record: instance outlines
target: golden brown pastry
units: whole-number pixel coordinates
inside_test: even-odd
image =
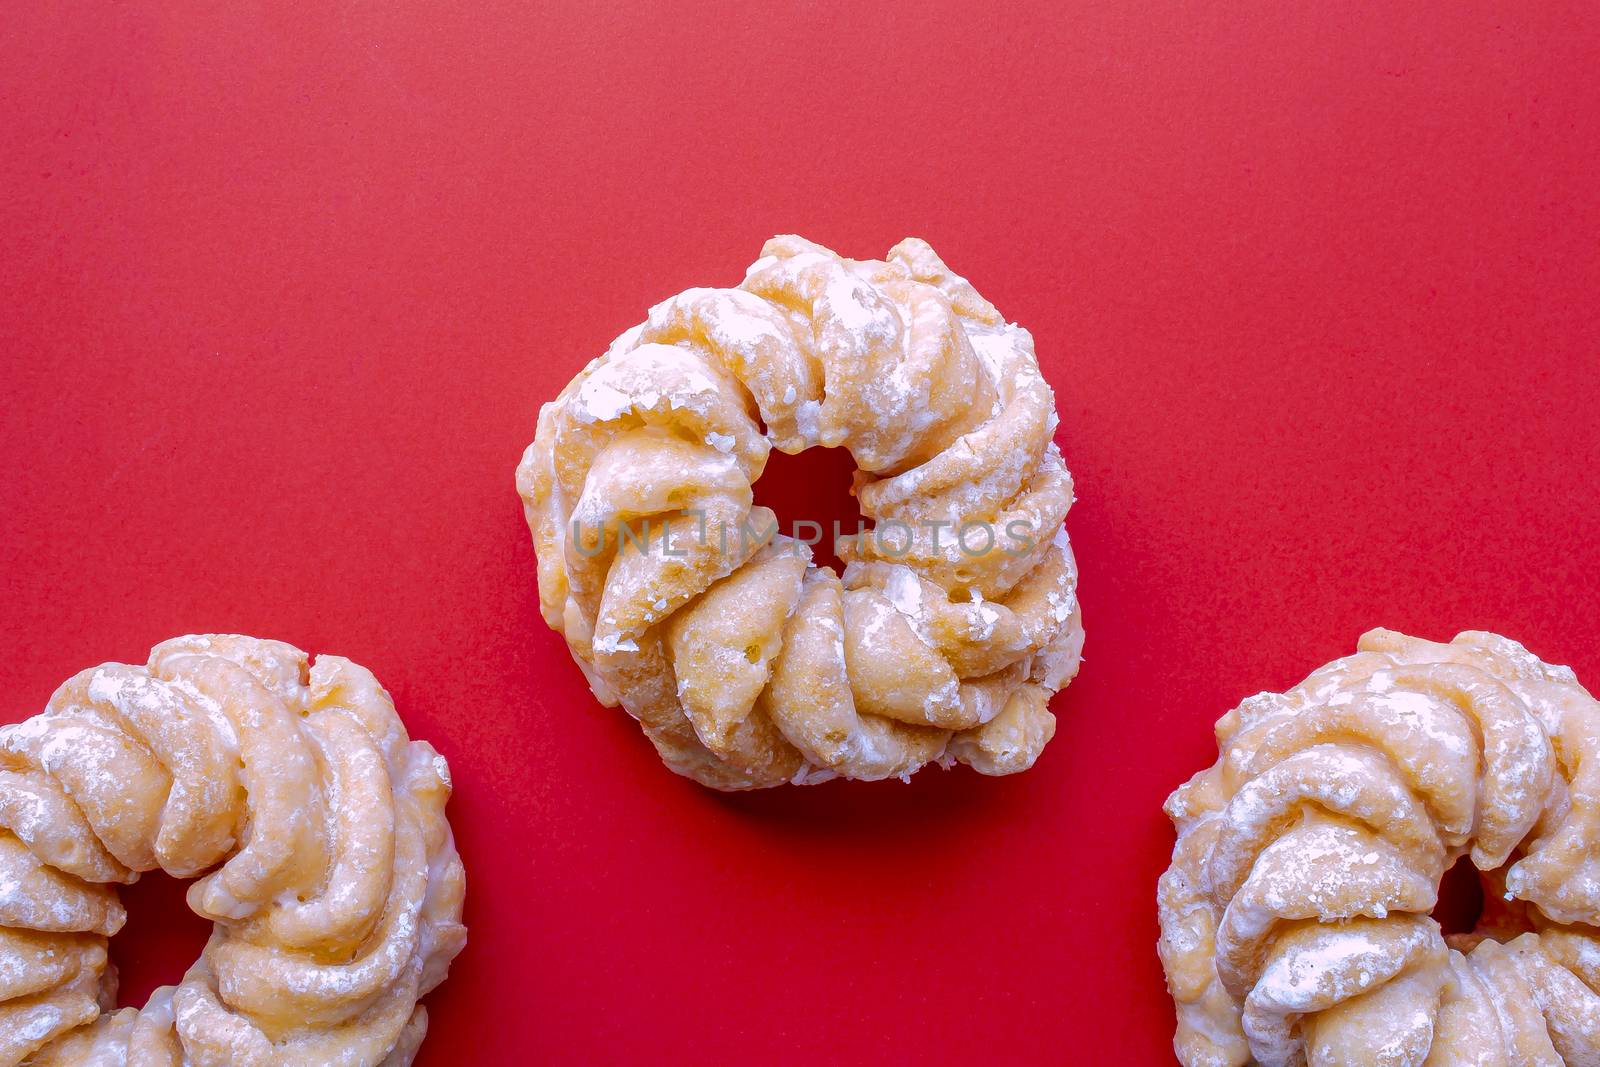
[[[1071,480],[1051,437],[1058,420],[1027,331],[1012,325],[919,239],[902,241],[883,261],[853,261],[792,235],[772,239],[737,289],[691,289],[658,305],[545,406],[516,476],[537,552],[543,617],[564,637],[598,699],[633,714],[671,768],[721,790],[827,779],[904,777],[931,761],[966,763],[989,775],[1030,767],[1055,729],[1047,700],[1076,674],[1082,643],[1075,565],[1062,523],[1073,497]],[[752,489],[773,447],[792,454],[814,446],[848,448],[859,468],[854,489],[870,526],[837,539],[845,574],[812,564],[808,543],[777,533],[774,513],[753,504]]]
[[[1166,805],[1179,833],[1171,867],[1160,881],[1161,955],[1179,1014],[1175,1049],[1185,1067],[1253,1064],[1370,1067],[1555,1067],[1600,1062],[1600,706],[1566,668],[1546,665],[1513,640],[1471,631],[1444,645],[1377,629],[1361,638],[1357,655],[1333,662],[1287,693],[1252,696],[1218,722],[1219,761],[1173,794]],[[1445,937],[1430,916],[1443,872],[1464,855],[1480,870],[1488,904],[1474,934]]]
[[[0,730],[0,1064],[109,1064],[238,1067],[410,1064],[426,1030],[426,1013],[417,1000],[442,980],[463,943],[464,873],[443,811],[451,785],[446,762],[425,742],[409,740],[389,698],[368,670],[329,655],[310,664],[305,654],[286,644],[236,636],[191,636],[158,645],[145,668],[112,663],[83,672],[58,689],[43,714]],[[113,886],[156,868],[193,882],[189,906],[216,923],[210,942],[178,986],[158,989],[144,1008],[115,1010],[116,977],[105,948],[126,917]]]

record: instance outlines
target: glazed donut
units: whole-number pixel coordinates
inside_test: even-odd
[[[190,636],[156,646],[146,668],[112,663],[83,672],[62,685],[40,715],[0,730],[0,1064],[118,1064],[238,1067],[409,1065],[426,1030],[427,1015],[417,1000],[441,981],[464,942],[464,873],[443,811],[451,785],[446,762],[425,742],[409,740],[388,696],[368,671],[344,659],[324,655],[313,664],[291,645],[236,636]],[[199,877],[187,890],[191,909],[216,923],[209,943],[178,986],[157,989],[143,1009],[114,1010],[117,978],[106,948],[126,917],[113,886],[158,868],[178,878]]]
[[[598,699],[633,715],[669,767],[717,789],[742,789],[831,779],[905,777],[930,761],[965,763],[988,775],[1030,767],[1055,730],[1047,699],[1077,673],[1082,642],[1075,564],[1063,525],[1073,487],[1052,436],[1058,420],[1027,331],[1011,324],[919,239],[904,240],[882,261],[852,261],[796,236],[772,238],[738,289],[690,289],[656,306],[544,407],[516,475],[538,558],[538,584],[543,617],[565,640]],[[815,446],[848,448],[858,468],[853,489],[871,526],[836,538],[844,574],[812,563],[808,540],[778,534],[774,513],[753,503],[752,489],[773,447],[793,454]]]
[[[1236,1065],[1499,1067],[1600,1063],[1600,706],[1566,668],[1546,665],[1513,640],[1471,631],[1444,645],[1377,629],[1362,637],[1357,654],[1322,667],[1290,692],[1252,696],[1218,722],[1219,761],[1175,792],[1165,806],[1179,834],[1171,866],[1159,882],[1160,952],[1177,1010],[1176,1052],[1185,1067]],[[1473,934],[1445,936],[1431,916],[1444,872],[1463,855],[1481,872],[1487,905]]]

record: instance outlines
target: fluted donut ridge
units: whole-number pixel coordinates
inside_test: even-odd
[[[179,638],[155,647],[146,667],[106,663],[65,682],[40,715],[0,730],[0,879],[13,888],[0,899],[0,1064],[123,1062],[145,1065],[392,1065],[409,1063],[426,1029],[426,1013],[416,1001],[439,982],[466,938],[460,920],[465,878],[443,810],[450,791],[449,767],[427,742],[410,740],[386,693],[367,670],[339,657],[308,658],[290,645],[225,634]],[[216,925],[203,954],[178,984],[157,990],[143,1009],[115,1010],[116,977],[105,948],[126,917],[113,886],[155,869],[189,879],[188,904]]]
[[[1161,954],[1179,1016],[1175,1047],[1185,1067],[1375,1064],[1441,1067],[1600,1062],[1600,740],[1600,707],[1567,668],[1544,664],[1519,644],[1494,634],[1467,631],[1445,645],[1376,629],[1361,638],[1357,654],[1328,664],[1287,693],[1252,696],[1217,722],[1219,760],[1171,795],[1166,808],[1179,833],[1171,865],[1160,882]],[[1443,873],[1464,855],[1481,871],[1487,904],[1474,934],[1445,936],[1431,917]]]
[[[546,622],[563,635],[597,696],[636,717],[671,768],[717,788],[740,789],[842,776],[869,779],[908,775],[929,761],[965,762],[988,774],[1030,767],[1055,728],[1046,701],[1076,673],[1082,641],[1074,559],[1062,525],[1073,487],[1052,437],[1057,418],[1028,333],[1005,319],[921,240],[907,239],[880,261],[854,261],[792,235],[772,239],[737,289],[690,289],[657,305],[543,408],[516,477],[538,556],[540,601]],[[818,446],[848,448],[859,467],[854,488],[870,526],[866,536],[839,538],[844,575],[813,565],[806,544],[778,534],[773,513],[753,504],[752,488],[774,447],[791,453]],[[988,530],[988,540],[956,537],[961,522]]]

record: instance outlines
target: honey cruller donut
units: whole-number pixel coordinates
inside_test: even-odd
[[[451,785],[446,762],[426,742],[409,740],[387,694],[368,671],[342,658],[308,656],[287,644],[236,636],[189,636],[156,646],[146,668],[113,663],[82,672],[59,688],[42,714],[0,730],[0,1064],[127,1064],[139,1067],[249,1067],[410,1064],[426,1031],[427,1015],[417,1000],[441,981],[466,939],[460,920],[465,878],[444,811]],[[143,1009],[114,1010],[117,978],[106,948],[126,917],[113,886],[158,868],[181,879],[199,876],[187,891],[190,907],[216,924],[202,955],[177,986],[157,989]]]
[[[1552,1067],[1600,1063],[1600,707],[1566,667],[1548,666],[1511,639],[1470,631],[1444,645],[1376,629],[1361,638],[1357,654],[1323,667],[1288,693],[1252,696],[1218,722],[1219,761],[1171,795],[1166,807],[1179,832],[1172,864],[1160,881],[1161,955],[1179,1016],[1175,1048],[1185,1067],[1233,1065]],[[1463,855],[1481,872],[1487,904],[1474,934],[1445,936],[1430,917],[1444,872]]]
[[[1047,699],[1076,674],[1083,639],[1073,557],[1062,523],[1073,498],[1072,483],[1052,438],[1058,416],[1026,330],[1010,324],[921,240],[904,240],[882,261],[854,261],[795,236],[769,240],[739,289],[692,288],[657,305],[543,408],[516,477],[537,552],[541,612],[566,641],[599,700],[633,714],[672,770],[728,790],[847,778],[905,777],[930,761],[965,763],[988,775],[1029,768],[1055,730]],[[811,562],[808,544],[776,533],[776,516],[753,502],[752,488],[774,447],[793,454],[815,446],[848,448],[858,467],[854,489],[871,528],[838,537],[843,576]]]

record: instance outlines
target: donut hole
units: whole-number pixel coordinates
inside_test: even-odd
[[[1440,884],[1437,903],[1432,913],[1434,920],[1439,923],[1445,935],[1473,933],[1477,927],[1483,912],[1485,899],[1479,871],[1468,856],[1463,856],[1446,872]]]
[[[773,450],[763,473],[754,486],[755,504],[769,508],[777,515],[778,533],[810,542],[815,563],[842,572],[843,564],[834,551],[835,531],[850,537],[866,524],[852,491],[855,465],[846,448],[816,448],[792,455]]]
[[[834,535],[853,536],[868,525],[854,494],[856,467],[849,451],[842,448],[810,448],[793,456],[774,449],[766,461],[766,469],[755,484],[755,503],[778,514],[778,533],[811,543],[811,556],[818,566],[830,566],[838,574],[846,567],[834,551]]]
[[[129,915],[125,927],[110,940],[110,956],[118,971],[118,1006],[142,1007],[157,987],[177,984],[192,963],[199,958],[213,927],[211,923],[189,910],[185,896],[189,881],[180,881],[158,870],[144,873],[134,885],[119,887],[119,896]]]

